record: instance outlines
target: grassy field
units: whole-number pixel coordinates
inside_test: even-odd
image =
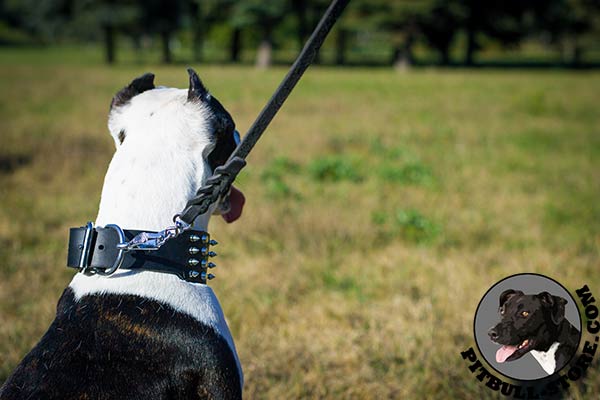
[[[599,72],[426,70],[398,74],[388,69],[310,69],[251,156],[239,182],[248,199],[243,218],[233,226],[214,220],[210,230],[219,243],[219,272],[211,284],[220,299],[237,345],[246,377],[245,395],[249,399],[336,398],[496,398],[473,378],[459,352],[474,345],[472,322],[479,300],[493,283],[516,272],[535,272],[550,275],[572,291],[586,283],[600,296],[600,76]],[[12,57],[0,67],[0,383],[41,336],[54,316],[56,301],[74,273],[65,268],[67,230],[95,217],[105,170],[114,150],[105,124],[111,95],[134,77],[148,70],[156,73],[158,84],[184,87],[188,79],[183,66],[105,66],[41,63]],[[195,66],[210,89],[231,112],[244,133],[286,71],[282,68],[265,71],[233,66]],[[600,370],[597,360],[583,387],[569,392],[576,399],[591,399],[600,396]]]

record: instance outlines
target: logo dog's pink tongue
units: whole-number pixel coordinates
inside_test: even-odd
[[[509,357],[517,350],[517,347],[515,346],[504,345],[497,351],[496,356],[496,361],[500,363],[503,363]]]
[[[238,219],[241,216],[243,207],[245,202],[245,198],[242,192],[237,189],[232,185],[229,199],[230,203],[230,209],[228,213],[222,214],[223,219],[228,223],[231,223]]]

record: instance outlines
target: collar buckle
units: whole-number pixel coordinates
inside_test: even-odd
[[[94,224],[89,220],[86,225],[85,230],[83,241],[80,245],[81,251],[78,263],[78,268],[80,272],[85,273],[89,263],[90,250],[92,242],[94,230]]]
[[[119,246],[126,241],[126,237],[124,232],[118,225],[114,224],[107,224],[104,228],[110,228],[116,231],[119,236],[119,245],[117,245],[118,252],[117,257],[111,267],[104,270],[97,269],[95,272],[100,275],[105,276],[111,275],[120,268],[124,260],[125,250]]]

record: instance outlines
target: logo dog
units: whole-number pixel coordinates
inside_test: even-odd
[[[211,288],[205,284],[188,282],[173,274],[141,269],[118,270],[111,276],[77,273],[60,298],[55,319],[41,340],[22,361],[0,390],[0,399],[241,399],[243,375],[234,344],[220,305]],[[236,147],[235,125],[229,113],[205,87],[195,72],[189,69],[189,89],[154,87],[154,74],[146,74],[136,79],[116,94],[111,103],[108,126],[117,147],[105,177],[96,226],[114,224],[131,230],[159,231],[172,224],[173,215],[182,210],[216,167],[223,164]],[[211,206],[210,211],[196,219],[193,229],[206,231],[211,213],[220,214],[230,223],[241,215],[244,197],[233,187],[230,196]]]
[[[501,321],[487,332],[493,342],[503,345],[496,353],[496,361],[500,363],[517,360],[529,352],[537,361],[549,376],[559,370],[569,361],[577,349],[579,337],[579,332],[565,317],[565,307],[567,300],[559,296],[552,295],[546,291],[538,294],[527,295],[518,290],[508,289],[501,294],[499,300],[499,312],[501,316]]]

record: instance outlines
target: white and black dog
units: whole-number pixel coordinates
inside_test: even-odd
[[[235,347],[220,305],[211,288],[204,284],[187,282],[176,275],[145,270],[119,270],[109,276],[78,273],[60,298],[55,319],[42,339],[23,360],[0,390],[0,399],[240,399],[244,379]],[[127,229],[159,231],[172,224],[172,216],[181,210],[216,167],[224,163],[235,148],[235,125],[230,115],[203,85],[194,71],[189,69],[190,85],[188,89],[154,87],[154,74],[146,74],[134,80],[112,99],[108,126],[117,148],[106,174],[96,225],[116,224]],[[233,188],[230,198],[212,206],[210,212],[197,218],[193,228],[206,231],[211,213],[220,213],[229,223],[240,216],[244,199],[240,192]]]
[[[565,307],[567,300],[561,297],[545,292],[527,295],[520,290],[508,289],[501,294],[499,300],[499,312],[501,316],[500,322],[489,330],[488,335],[492,341],[502,345],[496,352],[496,361],[500,363],[517,360],[528,353],[532,354],[544,371],[550,375],[559,370],[567,363],[576,352],[580,333],[565,317]]]

